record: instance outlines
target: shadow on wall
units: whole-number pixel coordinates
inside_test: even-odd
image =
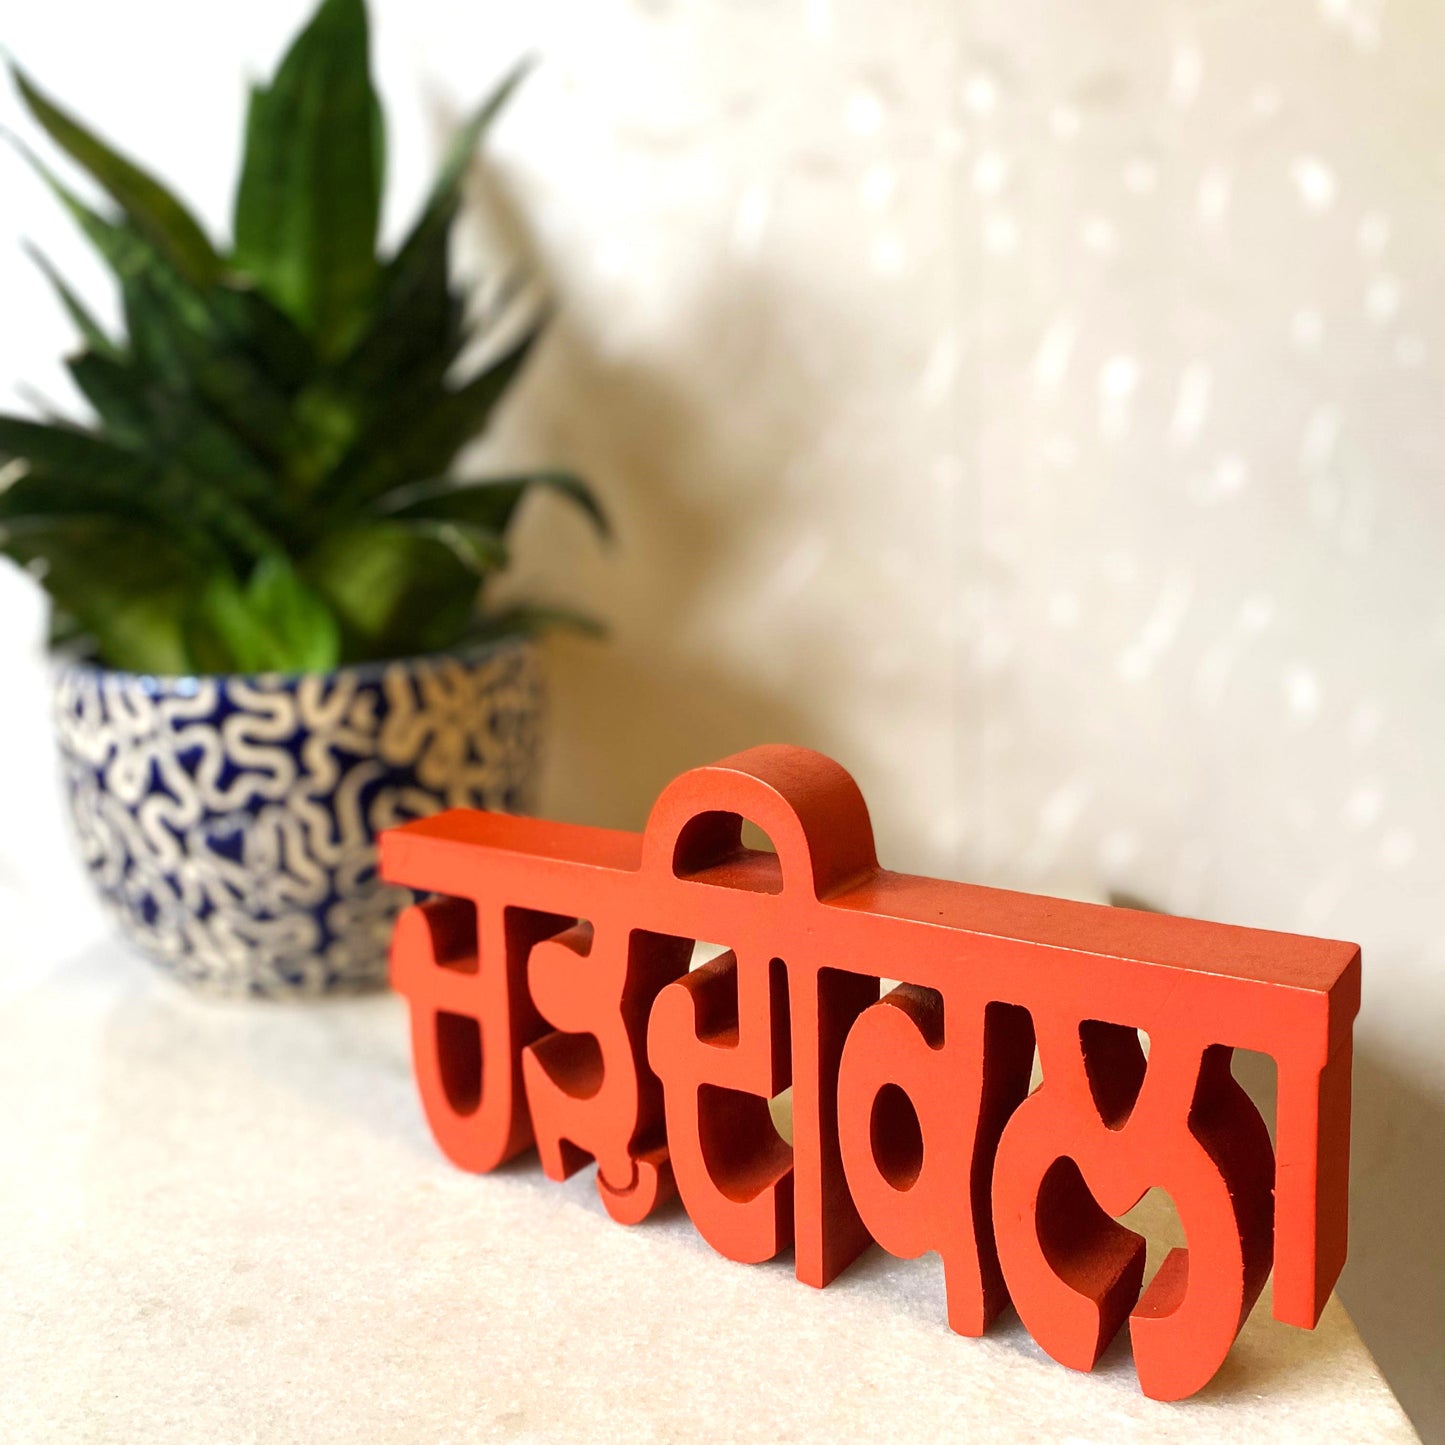
[[[1358,1044],[1355,1058],[1351,1181],[1350,1254],[1339,1289],[1345,1304],[1385,1372],[1395,1393],[1425,1441],[1445,1441],[1445,1382],[1440,1368],[1445,1329],[1445,1115],[1439,1103],[1382,1056]]]
[[[766,490],[754,488],[749,508],[711,509],[681,492],[681,479],[705,477],[717,496],[734,496],[749,483],[717,425],[655,374],[606,362],[575,332],[556,343],[556,384],[562,392],[587,396],[587,443],[580,453],[620,518],[620,539],[607,571],[626,574],[593,590],[613,622],[612,635],[603,647],[559,637],[554,645],[553,691],[556,711],[547,794],[558,814],[615,826],[641,827],[654,798],[674,775],[763,741],[801,742],[828,750],[826,719],[799,706],[797,698],[770,689],[738,659],[731,663],[695,640],[707,635],[706,616],[715,583],[734,565],[750,531],[769,527]],[[704,338],[711,328],[699,319],[696,332]]]
[[[581,533],[557,536],[550,508],[523,547],[544,560],[521,584],[537,595],[556,595],[566,583],[568,600],[595,607],[611,624],[611,638],[602,646],[559,636],[552,644],[554,719],[545,812],[580,822],[638,829],[658,791],[677,773],[762,741],[790,741],[841,754],[838,730],[823,710],[809,708],[806,682],[792,675],[786,691],[772,688],[747,666],[694,645],[728,575],[737,569],[788,504],[778,464],[806,444],[796,419],[827,414],[821,385],[799,367],[778,390],[787,400],[759,420],[756,399],[766,360],[777,376],[766,274],[729,272],[727,286],[699,290],[682,330],[697,353],[710,355],[721,392],[693,398],[664,370],[615,359],[603,327],[593,327],[560,295],[560,320],[518,394],[530,398],[502,419],[497,434],[508,458],[573,464],[593,481],[618,523],[619,545],[600,560]],[[1340,1290],[1357,1325],[1425,1439],[1445,1441],[1445,1388],[1437,1367],[1445,1310],[1440,1218],[1445,1192],[1445,1123],[1439,1104],[1365,1048],[1357,1048],[1351,1255]],[[519,204],[488,176],[487,191],[509,244],[532,258],[539,254]],[[1242,1059],[1241,1079],[1272,1115],[1273,1072]],[[839,667],[834,636],[810,638],[809,668]],[[729,426],[730,397],[749,387],[748,429]],[[829,314],[814,324],[835,334],[848,328],[848,318]],[[789,284],[789,308],[800,304],[796,284]],[[771,639],[761,631],[752,647],[766,650]]]
[[[807,741],[827,751],[818,734],[786,700],[750,685],[746,679],[703,658],[669,660],[663,667],[644,657],[615,652],[605,661],[572,645],[558,646],[559,664],[553,690],[560,733],[552,747],[545,792],[550,814],[640,830],[655,798],[670,779],[689,768],[714,761],[762,741]]]
[[[658,364],[641,365],[613,354],[613,337],[569,301],[561,284],[550,289],[560,308],[549,334],[489,448],[508,459],[571,465],[593,483],[615,523],[617,543],[602,553],[550,504],[518,519],[519,555],[538,561],[517,567],[514,587],[529,596],[560,597],[605,619],[610,633],[602,644],[558,633],[550,643],[553,714],[543,812],[575,821],[615,827],[640,828],[657,793],[677,773],[761,742],[795,742],[828,752],[838,736],[822,709],[809,711],[795,675],[784,694],[748,663],[770,646],[764,623],[746,655],[725,658],[707,645],[709,616],[726,603],[729,576],[745,567],[787,501],[780,464],[806,443],[802,419],[818,415],[822,400],[808,395],[822,384],[785,358],[782,339],[768,329],[770,278],[728,270],[726,282],[696,290],[687,319],[669,324],[669,341],[708,358],[706,394],[691,396]],[[519,202],[488,176],[488,232],[503,234],[507,249],[539,257]],[[836,642],[818,637],[808,647],[809,669],[834,667]],[[726,399],[747,389],[746,404],[733,411]],[[848,319],[830,315],[819,326],[847,327]],[[747,426],[728,424],[741,411]]]
[[[774,499],[750,477],[714,414],[707,415],[655,373],[607,361],[577,330],[562,326],[554,342],[550,381],[556,394],[588,398],[572,426],[587,435],[576,449],[619,519],[619,545],[606,560],[606,580],[590,589],[612,621],[612,635],[603,647],[561,638],[554,645],[553,689],[556,708],[548,793],[556,812],[613,826],[640,827],[656,794],[677,773],[763,741],[804,742],[827,750],[826,723],[746,671],[746,659],[731,664],[701,644],[716,582],[735,564],[750,537],[767,529]],[[706,477],[708,492],[725,499],[749,491],[749,507],[717,507],[685,494],[682,483]],[[697,317],[691,325],[703,345],[715,329],[711,318]]]

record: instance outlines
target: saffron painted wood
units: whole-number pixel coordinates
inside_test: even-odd
[[[1127,1321],[1142,1390],[1160,1400],[1192,1395],[1216,1373],[1273,1267],[1275,1317],[1311,1329],[1345,1261],[1351,1032],[1360,994],[1356,946],[907,876],[879,868],[865,801],[844,769],[809,750],[769,745],[681,775],[661,795],[642,835],[468,811],[449,812],[382,835],[384,877],[437,896],[401,916],[393,943],[393,982],[410,1004],[414,1065],[427,1118],[441,1148],[461,1168],[485,1172],[536,1143],[545,1173],[561,1179],[595,1159],[599,1194],[615,1220],[638,1224],[676,1192],[703,1238],[731,1260],[760,1263],[792,1248],[799,1280],[825,1287],[873,1241],[904,1258],[935,1249],[943,1260],[950,1326],[978,1336],[1010,1301],[1034,1338],[1059,1362],[1087,1371]],[[1188,1239],[1144,1286],[1144,1241],[1116,1221],[1154,1185],[1170,1192]],[[1276,1146],[1229,1067],[1235,1047],[1272,1055],[1278,1078]],[[768,1101],[792,1087],[792,1144],[773,1128]],[[724,945],[722,955],[689,972],[694,941]],[[745,847],[743,820],[762,828],[776,852]],[[1036,1046],[1043,1083],[1028,1092]]]

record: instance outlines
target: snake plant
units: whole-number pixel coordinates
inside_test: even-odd
[[[603,534],[606,521],[586,486],[555,470],[485,479],[456,478],[453,459],[478,433],[523,366],[543,326],[534,313],[512,338],[487,347],[510,309],[500,303],[473,319],[448,262],[464,172],[483,134],[522,76],[515,71],[456,133],[418,217],[389,256],[377,250],[385,150],[382,115],[369,73],[369,32],[364,0],[324,0],[268,83],[252,87],[229,252],[217,246],[183,203],[154,176],[122,156],[15,69],[14,83],[38,127],[105,192],[98,206],[80,197],[22,141],[15,141],[119,281],[124,335],[109,334],[43,256],[34,255],[84,341],[67,368],[95,415],[84,422],[0,415],[0,549],[37,576],[50,595],[53,645],[78,644],[109,667],[156,674],[322,670],[355,661],[447,649],[565,617],[557,608],[486,609],[484,585],[507,561],[507,531],[528,489],[550,487],[581,507]],[[491,358],[466,372],[462,356],[476,344]]]

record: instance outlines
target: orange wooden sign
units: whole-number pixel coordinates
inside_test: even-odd
[[[1087,1371],[1127,1319],[1142,1390],[1173,1400],[1196,1392],[1219,1368],[1273,1266],[1275,1317],[1313,1328],[1345,1261],[1352,1022],[1359,1004],[1360,951],[1353,945],[912,877],[878,867],[865,800],[842,767],[809,750],[768,745],[686,773],[663,790],[641,835],[478,812],[448,812],[383,834],[382,871],[387,880],[438,895],[401,915],[393,944],[392,981],[409,1002],[416,1074],[427,1118],[442,1151],[461,1168],[485,1172],[535,1143],[546,1175],[561,1180],[595,1159],[599,1196],[615,1220],[637,1224],[675,1192],[705,1240],[734,1261],[761,1262],[793,1247],[798,1279],[823,1287],[874,1241],[898,1256],[941,1255],[950,1327],[975,1336],[1011,1301],[1031,1335],[1059,1362]],[[1169,1191],[1188,1237],[1143,1288],[1144,1240],[1115,1221],[1155,1185]],[[1277,1065],[1277,1146],[1229,1067],[1234,1047],[1269,1053]],[[773,1128],[767,1101],[792,1086],[793,1144]],[[725,944],[728,952],[689,972],[694,940]],[[743,847],[742,819],[767,832],[777,854]],[[1043,1083],[1028,1091],[1036,1045]]]

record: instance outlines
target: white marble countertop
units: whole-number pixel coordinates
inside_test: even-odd
[[[434,1150],[412,1091],[401,1002],[391,996],[299,1007],[210,1004],[182,993],[118,948],[105,946],[17,981],[0,998],[0,1440],[125,1442],[624,1441],[908,1439],[986,1441],[1406,1441],[1416,1437],[1337,1300],[1312,1335],[1275,1324],[1262,1300],[1220,1376],[1194,1400],[1172,1406],[1144,1400],[1118,1343],[1092,1378],[1055,1366],[1010,1322],[980,1342],[949,1334],[936,1260],[900,1262],[874,1252],[823,1293],[796,1283],[787,1264],[746,1269],[714,1255],[679,1214],[630,1231],[605,1218],[586,1171],[564,1186],[548,1184],[529,1158],[482,1179],[455,1171]]]

